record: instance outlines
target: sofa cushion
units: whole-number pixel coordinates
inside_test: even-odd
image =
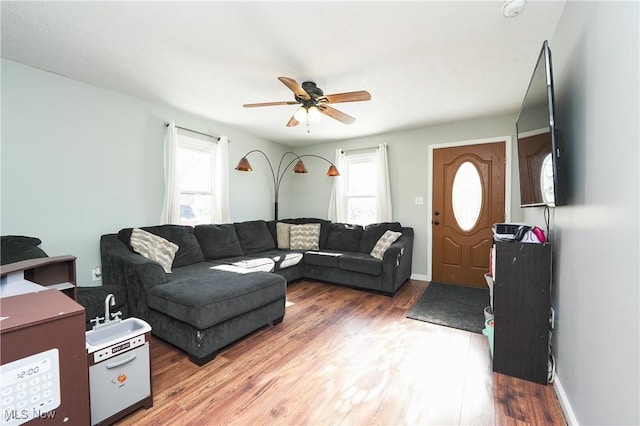
[[[255,221],[251,221],[236,223],[234,225],[241,246],[245,254],[249,254],[269,250],[275,248],[275,242],[264,220],[257,220]]]
[[[361,253],[346,253],[339,258],[339,268],[343,270],[357,272],[375,276],[379,276],[382,272],[382,261],[375,258],[367,254]]]
[[[292,224],[281,222],[276,223],[277,249],[290,249],[290,229]]]
[[[372,257],[382,260],[385,252],[402,234],[401,232],[396,232],[387,230],[383,235],[378,241],[370,253]]]
[[[225,271],[210,269],[210,265],[205,263],[198,265],[190,265],[176,270],[174,275],[168,283],[155,286],[148,290],[148,303],[149,307],[191,325],[200,331],[226,320],[256,309],[276,300],[285,298],[286,292],[286,283],[285,279],[275,274],[264,272],[256,272],[241,274]]]
[[[383,222],[368,225],[364,228],[360,243],[360,247],[359,252],[369,254],[373,249],[378,241],[387,230],[390,230],[396,232],[401,232],[402,228],[400,223],[396,222]]]
[[[160,264],[166,273],[172,273],[171,268],[177,251],[179,246],[161,237],[141,229],[135,228],[132,232],[130,240],[131,246],[133,250],[143,256]]]
[[[205,259],[211,260],[244,255],[242,248],[239,241],[233,224],[205,224],[195,226],[194,231],[195,236],[200,245]]]
[[[301,224],[320,223],[320,232],[319,245],[320,249],[324,249],[328,247],[326,247],[329,230],[331,222],[327,220],[315,218],[297,218],[293,219],[284,219],[280,222],[295,224]]]
[[[204,256],[197,240],[193,232],[194,228],[190,226],[176,225],[163,225],[144,227],[138,228],[159,236],[175,244],[179,247],[172,265],[174,268],[197,263],[204,261]],[[118,238],[129,247],[132,248],[130,243],[132,228],[124,228],[118,234]]]
[[[339,259],[344,254],[337,252],[321,251],[309,251],[304,253],[304,261],[306,264],[318,266],[328,267],[332,267],[336,268],[339,267]]]
[[[292,225],[290,229],[290,249],[295,250],[318,250],[319,248],[320,227],[321,225],[317,223],[310,224]]]
[[[363,231],[362,225],[353,225],[341,223],[335,223],[330,226],[327,242],[327,249],[334,250],[355,252],[359,251],[360,241]]]

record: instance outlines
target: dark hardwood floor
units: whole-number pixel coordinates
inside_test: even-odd
[[[404,318],[406,314],[428,285],[425,281],[408,281],[393,298],[323,283],[300,281],[289,285],[287,313],[282,324],[263,328],[221,351],[214,360],[200,368],[190,362],[183,352],[154,337],[151,342],[153,407],[136,411],[117,424],[124,425],[208,425],[227,424],[250,425],[268,424],[329,425],[401,425],[535,425],[566,424],[552,386],[544,386],[492,372],[488,343],[485,336]]]

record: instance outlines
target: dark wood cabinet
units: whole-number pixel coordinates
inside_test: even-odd
[[[495,268],[493,300],[494,304],[494,348],[493,371],[535,382],[546,384],[548,376],[550,316],[551,262],[551,244],[537,244],[514,242],[495,242]]]
[[[90,419],[88,374],[85,341],[85,315],[83,307],[59,291],[46,289],[41,291],[0,298],[0,308],[4,317],[0,323],[0,349],[2,356],[0,369],[2,373],[3,419],[9,424],[21,424],[28,420],[30,425],[89,425]]]
[[[76,300],[76,257],[68,255],[30,259],[0,266],[0,273],[4,279],[11,274],[22,273],[25,280],[53,289],[59,290],[72,299]]]

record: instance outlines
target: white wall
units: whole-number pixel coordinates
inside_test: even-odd
[[[413,274],[421,278],[429,276],[427,240],[430,232],[431,214],[428,210],[428,187],[431,171],[428,162],[428,147],[438,144],[510,136],[515,142],[515,114],[491,117],[386,134],[378,136],[321,144],[296,150],[297,154],[308,153],[322,156],[334,162],[337,148],[348,150],[367,147],[374,147],[381,143],[387,143],[391,184],[393,220],[414,228],[414,241]],[[332,179],[324,175],[328,164],[321,160],[305,159],[309,174],[293,176],[288,180],[287,194],[283,194],[283,200],[287,200],[283,207],[282,217],[297,217],[301,216],[327,218],[329,201],[332,185]],[[517,170],[512,171],[512,185],[511,196],[512,214],[510,220],[520,220]],[[415,205],[415,197],[424,197],[424,205]]]
[[[639,94],[639,2],[568,2],[555,35],[550,42],[554,70],[557,117],[557,124],[563,133],[567,151],[569,178],[569,206],[554,208],[554,282],[552,302],[556,310],[556,329],[553,341],[557,367],[557,389],[572,422],[583,424],[640,424],[640,365],[639,218]],[[526,209],[526,220],[540,223],[541,209]]]
[[[254,165],[254,173],[243,173],[233,170],[239,158],[251,149],[261,148],[274,157],[280,157],[285,147],[237,131],[209,120],[145,102],[2,59],[1,200],[1,235],[34,235],[42,240],[41,248],[51,256],[68,254],[77,256],[77,276],[79,285],[95,285],[101,282],[91,282],[91,269],[100,264],[99,239],[102,234],[116,232],[122,228],[158,224],[163,196],[163,141],[166,121],[173,120],[179,125],[216,135],[225,134],[231,141],[229,152],[230,159],[231,215],[233,221],[272,218],[272,185],[265,174],[268,169],[257,156],[249,158]]]
[[[162,147],[166,121],[174,120],[178,125],[217,135],[226,134],[230,140],[230,176],[232,221],[273,218],[273,186],[266,161],[257,153],[249,157],[254,169],[250,174],[233,170],[240,157],[252,149],[263,149],[275,165],[287,148],[243,133],[209,120],[98,88],[10,61],[2,60],[2,213],[0,228],[2,235],[14,234],[36,236],[43,241],[41,247],[50,255],[71,254],[77,256],[78,279],[79,285],[96,285],[101,283],[90,281],[92,267],[99,265],[99,236],[126,227],[158,224],[163,194]],[[319,145],[295,150],[298,154],[313,153],[333,160],[336,147],[348,149],[374,146],[383,142],[388,143],[393,198],[394,220],[415,228],[414,275],[427,277],[427,236],[430,220],[427,210],[428,146],[435,144],[512,135],[515,131],[515,115],[507,115],[394,133],[375,137]],[[307,216],[326,218],[332,180],[324,175],[328,163],[310,158],[305,161],[310,172],[306,175],[284,176],[280,197],[280,218]],[[425,196],[425,204],[419,207],[413,203],[416,196]]]

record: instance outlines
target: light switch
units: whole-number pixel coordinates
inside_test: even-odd
[[[415,205],[424,205],[424,198],[422,196],[419,196],[415,197]]]

